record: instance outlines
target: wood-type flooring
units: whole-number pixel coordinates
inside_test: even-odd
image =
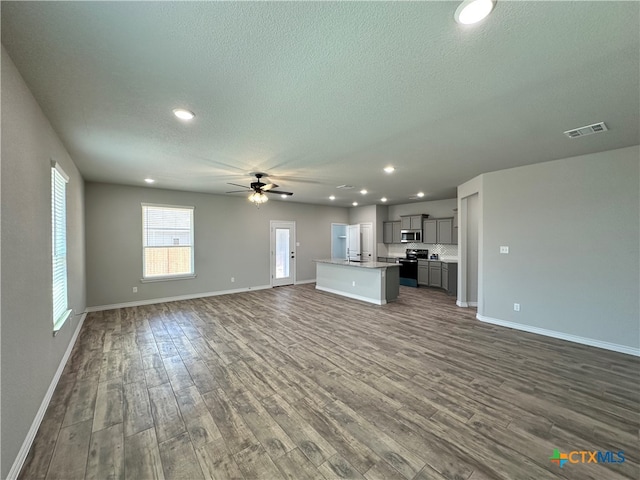
[[[482,323],[475,318],[475,309],[456,308],[454,299],[437,290],[402,287],[398,302],[379,307],[315,290],[310,284],[93,313],[88,314],[19,478],[24,479],[282,479],[472,479],[640,479],[639,418],[639,358]],[[623,453],[624,463],[567,463],[561,468],[549,460],[554,452],[595,451]]]

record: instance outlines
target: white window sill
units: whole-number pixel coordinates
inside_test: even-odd
[[[57,334],[63,326],[67,319],[71,316],[73,310],[69,309],[62,314],[54,324],[53,331],[53,336],[56,336]]]
[[[152,277],[148,278],[144,278],[139,281],[142,283],[149,283],[169,281],[177,280],[192,279],[196,278],[198,276],[195,274],[190,274],[188,275],[172,276]]]

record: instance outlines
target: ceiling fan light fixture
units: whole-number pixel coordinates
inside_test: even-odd
[[[460,24],[467,25],[473,24],[479,22],[488,16],[491,12],[494,6],[494,0],[465,0],[457,8],[454,15],[455,21]]]
[[[175,108],[177,109],[173,109],[173,112],[176,117],[182,120],[186,120],[187,121],[191,120],[195,117],[194,113],[188,110],[181,108]]]
[[[248,199],[249,201],[258,205],[265,203],[269,200],[268,199],[267,195],[262,192],[254,192],[249,195]]]

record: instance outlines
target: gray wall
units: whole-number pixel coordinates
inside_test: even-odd
[[[79,315],[69,318],[56,337],[52,337],[51,224],[50,161],[58,161],[70,178],[67,189],[68,255],[68,291],[70,307],[80,314],[85,310],[85,251],[84,242],[83,181],[70,157],[22,79],[8,55],[2,46],[1,71],[1,127],[2,133],[1,164],[1,309],[2,313],[1,340],[1,397],[2,409],[0,478],[6,478],[80,320]]]
[[[87,300],[89,306],[99,306],[270,285],[269,245],[269,220],[296,221],[297,259],[296,281],[314,280],[315,276],[314,258],[329,258],[331,253],[331,223],[348,223],[349,213],[347,208],[317,206],[277,200],[273,199],[259,208],[248,202],[244,196],[235,197],[86,182]],[[143,202],[163,204],[195,206],[195,269],[197,278],[162,282],[140,283],[142,275],[142,243],[141,206]],[[132,293],[133,286],[138,287],[138,293]]]
[[[639,268],[640,222],[640,148],[636,146],[627,148],[484,174],[481,219],[482,251],[481,276],[484,307],[478,313],[488,317],[633,348],[640,348]],[[509,255],[499,254],[500,245],[509,245]],[[520,313],[512,311],[515,302],[522,304]]]
[[[396,220],[400,220],[400,216],[406,215],[427,214],[432,218],[445,218],[454,216],[454,209],[457,208],[457,201],[455,198],[449,199],[430,201],[416,202],[405,204],[388,206],[388,216],[387,220],[391,221]]]
[[[384,205],[378,205],[376,208],[376,219],[374,224],[376,229],[376,236],[374,240],[375,245],[382,244],[384,232],[383,227],[383,222],[387,220],[388,216],[388,206]]]

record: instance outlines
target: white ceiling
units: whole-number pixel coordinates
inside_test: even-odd
[[[483,172],[640,144],[640,2],[499,2],[484,23],[465,28],[452,19],[458,2],[1,2],[2,42],[86,180],[144,186],[144,177],[156,178],[156,187],[213,193],[235,190],[227,182],[249,184],[251,171],[264,171],[283,189],[296,193],[288,201],[329,204],[328,195],[336,195],[336,205],[348,206],[355,199],[362,205],[377,203],[384,194],[391,204],[410,203],[409,197],[422,189],[426,200],[456,197],[456,186]],[[601,121],[607,124],[609,132],[575,139],[565,138],[563,131]],[[170,113],[176,106],[190,109],[198,115],[189,125],[179,121]],[[388,163],[398,168],[389,176],[381,170]],[[335,189],[340,184],[354,185],[353,191]]]

